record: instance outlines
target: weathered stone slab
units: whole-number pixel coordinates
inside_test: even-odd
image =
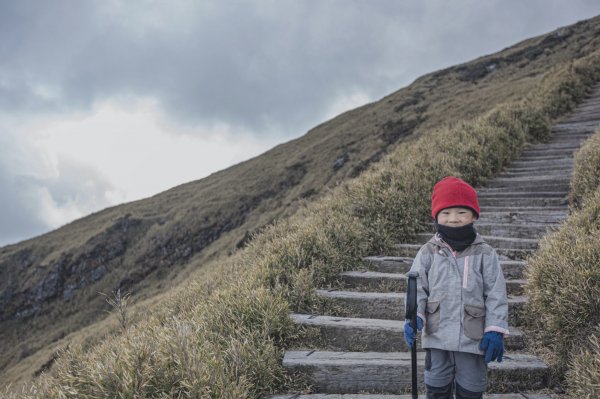
[[[572,168],[568,167],[563,168],[558,168],[550,170],[547,169],[545,170],[541,168],[516,168],[508,170],[508,169],[501,173],[498,177],[504,177],[509,178],[513,177],[536,176],[546,175],[550,172],[557,176],[559,176],[562,178],[571,176],[573,172]],[[559,190],[564,195],[569,192],[566,190]]]
[[[579,147],[573,145],[569,147],[546,147],[530,148],[524,149],[521,153],[520,158],[526,158],[530,156],[540,156],[544,157],[553,156],[567,157],[572,156],[573,152]]]
[[[500,260],[525,260],[534,253],[535,249],[527,249],[505,248],[494,246],[496,251],[499,256]],[[415,257],[422,244],[397,244],[396,247],[397,253],[396,255],[400,256]]]
[[[479,203],[482,208],[504,206],[536,206],[540,207],[555,206],[568,206],[568,198],[565,196],[551,197],[547,196],[537,197],[528,196],[520,197],[514,197],[502,196],[494,197],[490,195],[488,196],[480,196]]]
[[[358,393],[362,392],[385,393],[403,393],[411,388],[411,355],[407,352],[332,352],[310,351],[286,351],[282,365],[291,372],[301,374],[309,380],[314,389],[321,393]],[[549,367],[534,356],[521,354],[507,354],[503,363],[492,362],[489,366],[489,385],[498,393],[540,389],[549,386]],[[424,352],[417,352],[419,384],[423,384]]]
[[[564,165],[569,165],[573,166],[574,162],[572,158],[564,158],[564,159],[548,161],[549,160],[524,160],[520,159],[513,161],[510,165],[510,167],[538,167]]]
[[[567,192],[569,191],[569,183],[567,182],[557,183],[545,182],[542,184],[533,184],[529,186],[525,185],[510,187],[510,192],[542,192],[552,190]],[[475,189],[478,193],[499,193],[508,191],[506,187],[488,187],[482,188],[480,187]]]
[[[578,137],[572,136],[570,135],[557,138],[555,136],[549,143],[543,143],[533,144],[527,147],[524,151],[535,151],[558,150],[560,149],[565,150],[574,150],[578,149],[581,145],[583,141],[589,137],[589,135],[585,134]]]
[[[399,273],[393,273],[370,271],[348,271],[340,274],[339,276],[342,283],[345,287],[354,288],[371,289],[378,290],[384,289],[387,291],[401,292],[406,290],[407,282],[407,278],[405,274]]]
[[[405,274],[397,273],[386,273],[366,271],[349,271],[340,274],[340,280],[346,288],[364,291],[370,290],[390,292],[402,292],[406,291],[407,281]],[[511,295],[523,295],[523,290],[524,280],[516,279],[507,279],[506,282],[507,293]]]
[[[336,290],[317,290],[317,294],[332,301],[337,304],[347,309],[352,317],[361,318],[370,318],[396,320],[404,320],[405,312],[405,293],[393,293],[363,292]],[[515,326],[519,326],[522,316],[522,311],[527,301],[526,296],[508,296],[509,318],[509,325]]]
[[[487,223],[478,221],[475,224],[476,231],[482,235],[503,236],[507,237],[509,236],[517,238],[540,238],[548,232],[558,228],[560,225],[556,223],[553,224],[549,223],[526,223],[528,224],[512,222],[514,223]]]
[[[525,261],[500,261],[501,268],[506,279],[522,279],[524,275],[524,271],[527,266]]]
[[[478,197],[480,200],[485,199],[507,199],[530,198],[563,198],[569,193],[564,191],[518,191],[514,192],[510,191],[490,191],[482,190],[478,193]]]
[[[406,274],[410,270],[414,258],[410,257],[371,256],[363,259],[368,263],[368,267],[375,271],[383,273],[397,273]],[[526,266],[525,261],[499,261],[503,270],[505,278],[520,279],[523,275],[523,271]]]
[[[526,282],[526,280],[520,279],[508,279],[507,278],[506,283],[507,294],[510,295],[516,296],[520,296],[524,295],[524,286]]]
[[[411,350],[404,341],[403,334],[404,320],[393,320],[366,318],[356,318],[299,314],[292,314],[291,316],[295,323],[304,326],[318,328],[320,332],[320,341],[328,350],[349,351],[374,351],[383,352],[406,351]],[[510,334],[505,337],[505,347],[509,350],[518,350],[524,348],[524,338],[521,330],[513,326],[509,327]],[[417,347],[421,350],[419,338]]]
[[[579,112],[568,119],[564,120],[566,121],[570,121],[589,122],[590,124],[591,125],[600,123],[600,117],[598,112],[596,111],[582,111],[584,112]]]
[[[557,129],[563,131],[572,131],[576,130],[593,131],[598,124],[597,122],[593,121],[584,121],[570,120],[566,118],[559,122],[554,124],[552,128]]]
[[[507,237],[493,236],[485,236],[481,236],[486,242],[497,250],[500,249],[535,249],[538,247],[539,241],[538,239],[520,238]],[[416,235],[416,238],[421,245],[427,242],[431,237],[431,233],[420,233]]]
[[[501,211],[497,212],[487,211],[482,211],[476,224],[493,223],[512,224],[510,223],[521,224],[529,223],[538,224],[544,224],[542,223],[554,224],[562,222],[568,215],[568,208],[563,208],[563,209],[556,211],[533,210],[520,212],[514,211]]]
[[[566,214],[569,210],[568,206],[565,205],[561,206],[528,206],[489,206],[484,208],[486,212],[509,212],[518,213],[541,212],[562,212]]]
[[[407,273],[410,269],[412,265],[413,259],[412,257],[379,256],[369,256],[369,257],[362,258],[369,268],[375,271],[386,273]]]
[[[495,178],[489,182],[488,187],[506,187],[507,191],[513,187],[522,186],[527,186],[532,187],[543,184],[545,185],[552,184],[557,185],[567,183],[569,183],[570,179],[566,177],[558,178],[552,175],[542,175],[544,176],[527,177],[529,176],[521,177],[517,177],[503,178],[499,177]]]

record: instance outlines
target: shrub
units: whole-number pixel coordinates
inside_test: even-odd
[[[571,388],[570,393],[571,397],[579,399],[595,399],[600,397],[600,326],[599,324],[589,336],[587,341],[584,346],[577,351],[569,365],[569,370],[566,376]]]
[[[579,150],[575,153],[575,166],[573,175],[571,181],[571,187],[569,196],[569,200],[572,206],[577,207],[581,207],[584,201],[594,192],[596,188],[600,186],[600,129],[593,136],[589,138]]]
[[[570,196],[576,207],[561,229],[542,240],[539,251],[528,263],[527,273],[529,298],[528,313],[532,315],[530,326],[537,339],[535,348],[547,358],[558,378],[564,378],[570,395],[575,398],[597,398],[599,393],[600,365],[599,327],[600,323],[600,230],[600,177],[597,169],[600,164],[600,132],[596,132],[582,147],[575,159],[575,170],[571,183],[572,190]]]

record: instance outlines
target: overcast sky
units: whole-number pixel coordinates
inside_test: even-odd
[[[192,181],[263,152],[277,144],[302,135],[313,126],[341,112],[378,99],[413,82],[420,75],[500,50],[521,40],[600,14],[600,2],[593,0],[485,0],[361,0],[186,1],[182,0],[88,0],[0,0],[0,246],[31,237],[108,206],[153,195],[181,183]]]

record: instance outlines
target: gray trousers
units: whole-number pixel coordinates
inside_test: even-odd
[[[457,391],[457,397],[473,398],[481,397],[487,386],[487,366],[484,360],[484,356],[465,352],[455,352],[436,349],[426,349],[425,370],[425,383],[428,387],[432,387],[431,391],[437,390],[434,388],[445,388],[450,387],[452,393],[454,383],[458,384]],[[431,396],[434,397],[444,398],[444,396]],[[464,396],[459,393],[462,389]],[[450,398],[453,396],[446,396]]]

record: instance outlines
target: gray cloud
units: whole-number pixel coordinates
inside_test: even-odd
[[[79,217],[109,205],[105,193],[112,188],[111,184],[98,172],[85,165],[66,160],[59,160],[55,172],[41,175],[33,170],[36,166],[39,170],[44,170],[44,165],[33,165],[37,161],[24,159],[32,149],[22,146],[15,145],[16,141],[10,141],[2,136],[0,143],[0,246],[11,243],[36,235],[41,234],[66,222],[65,218]]]
[[[49,2],[3,2],[0,11],[0,48],[4,54],[0,74],[9,85],[0,86],[4,99],[2,106],[22,109],[28,112],[37,107],[54,111],[88,106],[96,100],[124,93],[157,97],[169,116],[188,123],[224,122],[262,132],[278,128],[296,136],[317,122],[333,99],[354,90],[377,98],[399,88],[422,73],[498,49],[515,41],[600,12],[600,5],[590,1],[536,1],[524,3],[519,1],[401,2],[395,0],[372,2],[325,1],[319,2],[266,1],[204,2],[80,2],[65,0]],[[43,98],[35,93],[39,85],[56,91],[56,98]]]
[[[500,50],[508,45],[600,13],[600,3],[593,0],[530,0],[489,0],[363,1],[335,0],[313,1],[270,0],[256,1],[93,1],[58,0],[52,1],[0,1],[0,159],[5,159],[23,140],[1,121],[9,114],[17,123],[42,114],[70,116],[73,112],[86,111],[96,102],[122,96],[156,98],[170,122],[187,125],[223,123],[259,135],[276,135],[284,141],[321,122],[338,99],[355,94],[374,100],[400,88],[422,74]],[[85,165],[70,165],[62,160],[57,177],[33,177],[9,162],[0,162],[0,244],[37,234],[51,227],[42,213],[41,193],[50,197],[57,211],[75,204],[82,210],[105,207],[103,194],[111,184]],[[23,156],[23,163],[38,163],[40,155],[33,152]]]

